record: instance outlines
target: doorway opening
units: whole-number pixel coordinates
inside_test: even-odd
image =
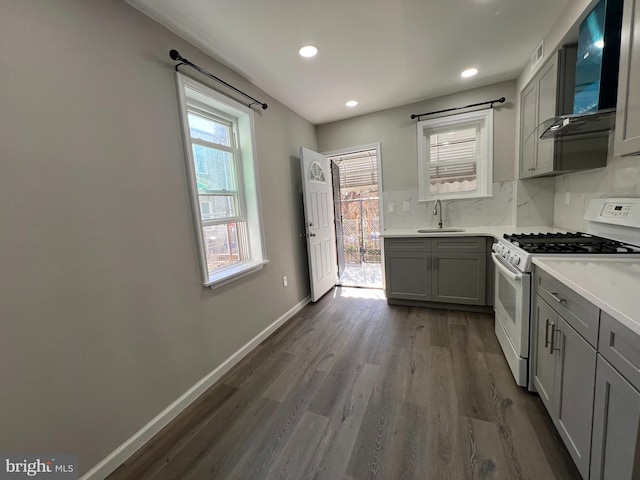
[[[380,209],[379,150],[379,144],[364,147],[358,147],[337,152],[331,152],[326,155],[332,166],[337,250],[339,279],[337,285],[353,287],[383,288],[380,233],[382,229]]]

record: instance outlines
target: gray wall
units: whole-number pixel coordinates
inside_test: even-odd
[[[0,451],[4,453],[79,453],[82,473],[87,471],[242,346],[309,294],[301,203],[297,157],[300,145],[316,149],[316,128],[244,80],[120,0],[3,0],[0,17],[0,125],[0,335]],[[202,289],[185,170],[174,74],[168,52],[171,48],[270,105],[268,110],[256,115],[257,149],[268,264],[262,271],[215,291]],[[281,276],[289,276],[289,287],[283,289]],[[192,71],[186,72],[199,80],[204,78]]]
[[[418,189],[417,133],[416,120],[411,120],[409,115],[487,101],[505,96],[507,101],[496,109],[494,120],[494,182],[514,180],[515,125],[516,85],[515,81],[509,81],[424,101],[345,120],[317,126],[319,151],[328,151],[379,142],[381,143],[383,191],[401,191]]]

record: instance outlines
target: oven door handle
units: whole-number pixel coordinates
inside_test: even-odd
[[[506,266],[503,262],[502,258],[494,253],[491,253],[493,262],[500,272],[512,281],[521,282],[523,275],[520,273],[516,273],[510,268]]]

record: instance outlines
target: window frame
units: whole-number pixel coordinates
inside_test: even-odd
[[[493,109],[484,109],[471,112],[446,116],[433,119],[424,120],[417,123],[418,153],[419,183],[419,201],[427,202],[438,199],[442,200],[492,198],[493,168]],[[462,130],[471,123],[483,122],[476,138],[480,144],[476,162],[476,190],[472,192],[455,192],[431,194],[430,185],[430,163],[428,159],[430,149],[428,132],[445,128]]]
[[[256,157],[254,118],[253,110],[211,88],[176,71],[180,117],[192,211],[201,270],[203,286],[213,289],[227,284],[261,269],[268,261],[266,257]],[[202,145],[209,142],[212,149],[232,152],[236,179],[236,190],[226,193],[235,198],[237,211],[235,217],[203,220],[200,205],[201,194],[198,190],[196,164],[192,145]],[[247,240],[246,247],[248,258],[209,271],[203,228],[212,225],[226,225],[233,222],[239,231],[242,227],[236,222],[244,222]],[[231,126],[231,147],[198,139],[195,143],[191,135],[188,116],[190,111],[205,116],[209,116],[215,121],[221,120]],[[217,191],[208,196],[222,195],[222,191]]]

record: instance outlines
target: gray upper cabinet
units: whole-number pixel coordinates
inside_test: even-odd
[[[565,137],[553,139],[538,140],[542,132],[539,127],[544,121],[558,116],[573,113],[573,88],[575,81],[575,69],[577,50],[577,45],[566,45],[547,61],[520,94],[520,137],[519,144],[520,166],[520,179],[561,174],[570,172],[605,166],[608,152],[608,136],[590,138]]]
[[[385,259],[386,293],[389,303],[399,303],[394,300],[407,300],[465,305],[482,306],[486,305],[487,272],[486,241],[485,237],[436,237],[430,238],[385,238]]]
[[[640,0],[624,0],[623,18],[617,106],[614,151],[615,155],[627,155],[640,154]]]
[[[524,89],[521,94],[520,107],[520,178],[525,178],[532,175],[536,164],[537,146],[537,142],[530,138],[531,133],[536,129],[538,122],[537,106],[538,96],[538,83],[534,81]]]
[[[553,168],[553,141],[539,143],[534,133],[538,125],[547,118],[555,116],[556,108],[557,79],[558,57],[553,56],[542,68],[527,87],[522,91],[520,103],[521,107],[520,116],[521,121],[520,140],[520,179],[546,173]]]

